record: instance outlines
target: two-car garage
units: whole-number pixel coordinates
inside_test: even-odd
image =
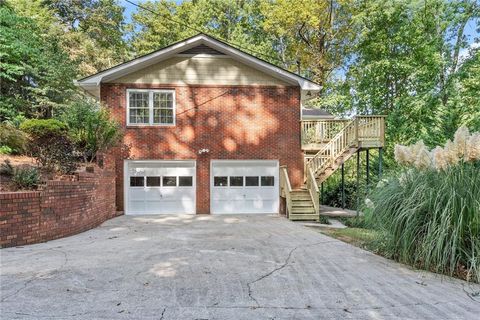
[[[126,214],[196,214],[196,196],[202,197],[210,194],[210,212],[214,214],[238,214],[277,213],[279,206],[278,161],[274,160],[212,160],[209,168],[202,168],[209,171],[209,183],[198,184],[196,160],[171,160],[141,161],[127,160],[124,165],[125,181],[124,185],[125,209]],[[210,192],[203,192],[208,190],[197,190],[197,186],[209,185]]]

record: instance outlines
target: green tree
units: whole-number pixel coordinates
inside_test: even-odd
[[[275,40],[273,36],[264,30],[263,25],[264,18],[260,8],[261,0],[230,1],[226,0],[207,0],[187,1],[177,4],[173,1],[163,1],[148,2],[141,5],[148,10],[140,9],[132,16],[132,22],[129,27],[132,32],[132,46],[136,54],[144,54],[163,47],[201,32],[205,33],[229,42],[233,45],[261,58],[277,64],[282,60],[277,53]]]
[[[459,70],[468,70],[460,67],[459,52],[467,46],[464,32],[465,24],[478,18],[478,3],[471,1],[452,2],[443,0],[426,1],[422,0],[410,1],[363,1],[354,17],[354,21],[359,31],[353,53],[353,59],[346,74],[346,88],[351,96],[350,104],[354,113],[371,114],[387,114],[387,151],[391,151],[394,143],[408,143],[420,139],[431,145],[441,143],[450,136],[463,121],[464,110],[460,106],[460,102],[463,98],[458,95],[458,83]],[[469,65],[468,59],[463,64]]]
[[[36,117],[49,117],[55,108],[63,105],[73,91],[73,80],[76,76],[75,68],[66,54],[59,45],[55,38],[43,37],[36,23],[30,18],[19,16],[7,5],[1,5],[0,10],[0,79],[1,83],[0,90],[0,121],[13,120],[19,116]]]
[[[345,63],[351,49],[352,41],[355,35],[352,22],[352,16],[355,6],[355,2],[350,0],[301,0],[297,1],[283,0],[276,1],[263,1],[262,6],[262,13],[265,17],[264,29],[276,36],[278,43],[283,44],[281,53],[282,59],[296,62],[297,66],[290,65],[290,69],[308,76],[324,87],[337,69]]]
[[[118,4],[116,0],[36,0],[30,1],[20,0],[16,6],[18,10],[29,16],[36,14],[43,17],[47,11],[48,19],[54,19],[51,25],[61,26],[62,33],[59,38],[61,46],[68,52],[69,56],[78,66],[78,73],[83,76],[95,73],[113,66],[128,59],[129,55],[128,47],[124,37],[126,33],[123,13],[124,8]],[[21,5],[22,2],[32,2],[34,6]],[[48,30],[52,32],[52,26]]]

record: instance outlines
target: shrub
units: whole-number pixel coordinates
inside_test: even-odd
[[[20,154],[25,152],[27,141],[27,137],[25,133],[15,127],[11,125],[5,124],[0,124],[0,154]]]
[[[117,144],[120,139],[121,135],[120,127],[118,123],[110,118],[110,115],[107,109],[100,107],[96,104],[87,100],[80,100],[75,102],[61,114],[60,119],[68,125],[70,137],[74,142],[78,151],[81,153],[85,161],[93,161],[98,151],[104,151]]]
[[[33,189],[37,187],[40,181],[40,177],[37,168],[18,168],[14,170],[11,182],[15,188],[20,189]]]
[[[13,149],[10,147],[5,145],[1,145],[3,146],[0,146],[0,154],[5,155],[9,155],[13,153]]]
[[[479,133],[470,135],[463,128],[456,133],[454,142],[448,142],[444,148],[437,147],[433,153],[427,150],[421,142],[411,147],[397,147],[396,156],[399,162],[411,167],[384,182],[380,182],[376,189],[369,195],[368,205],[364,208],[366,221],[372,227],[380,231],[386,247],[393,257],[403,262],[450,275],[465,272],[467,278],[480,282],[480,153],[477,152],[480,145],[475,143]],[[444,153],[440,156],[434,154],[438,152]]]
[[[0,173],[1,175],[12,176],[14,173],[14,169],[9,159],[6,159],[0,166]]]
[[[31,136],[36,138],[43,137],[61,136],[66,134],[67,130],[67,125],[64,123],[56,119],[29,119],[20,124],[20,129],[25,132]]]
[[[41,120],[31,119],[21,124],[20,128],[29,134],[30,140],[27,149],[42,167],[48,170],[55,170],[67,174],[71,173],[77,168],[77,158],[74,146],[67,134],[67,126],[61,121],[54,119]]]

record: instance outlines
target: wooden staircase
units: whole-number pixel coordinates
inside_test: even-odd
[[[330,125],[325,126],[324,122],[329,121],[320,121],[323,128],[337,128],[337,132],[334,136],[331,130],[328,131],[328,142],[322,144],[318,151],[313,156],[309,156],[305,161],[305,179],[303,188],[292,190],[288,176],[286,167],[281,167],[280,176],[280,180],[281,196],[286,199],[286,204],[287,214],[290,220],[319,220],[320,214],[319,210],[320,206],[319,200],[320,196],[318,185],[330,177],[339,167],[356,153],[359,149],[376,148],[382,147],[384,143],[384,116],[359,116],[351,120],[342,122],[342,126],[338,127],[338,119],[334,127]],[[315,141],[324,141],[327,135],[320,137],[314,137]],[[314,128],[310,120],[306,128]],[[302,146],[304,142],[303,131],[302,133]],[[312,144],[308,144],[310,149]]]
[[[289,212],[289,220],[318,220],[319,216],[315,209],[315,207],[311,197],[310,192],[306,189],[296,189],[292,191],[292,203],[291,212]]]

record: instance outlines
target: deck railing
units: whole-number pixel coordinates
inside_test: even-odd
[[[307,120],[301,121],[301,140],[303,146],[319,144],[326,143],[332,139],[349,121],[344,119],[338,120],[333,119],[331,120]]]
[[[321,148],[308,162],[308,166],[316,177],[324,170],[331,165],[348,149],[352,147],[360,148],[361,147],[370,147],[374,146],[379,147],[383,146],[384,138],[384,116],[358,116],[347,123],[328,143],[324,144]]]
[[[306,185],[311,197],[312,198],[315,211],[315,213],[319,215],[320,213],[320,193],[316,179],[312,169],[308,163],[307,162],[306,168],[307,172],[306,173],[307,178]]]

